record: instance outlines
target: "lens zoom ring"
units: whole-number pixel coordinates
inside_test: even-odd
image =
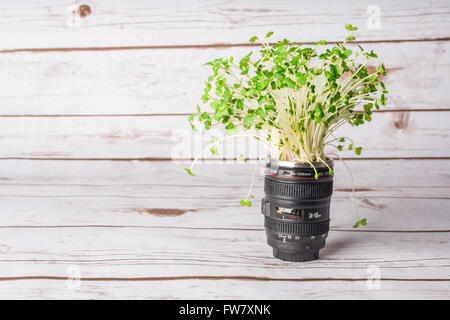
[[[313,223],[292,223],[282,222],[267,218],[265,218],[265,226],[266,228],[276,232],[299,235],[318,235],[323,234],[329,231],[329,219],[321,222]]]
[[[300,199],[305,199],[320,198],[329,197],[332,195],[333,187],[333,180],[324,181],[319,183],[320,182],[308,183],[303,182],[301,183],[294,183],[278,182],[265,178],[264,190],[268,195],[277,196]]]

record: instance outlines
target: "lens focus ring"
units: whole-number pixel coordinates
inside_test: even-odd
[[[278,221],[265,217],[265,227],[275,232],[285,233],[297,235],[318,235],[323,234],[329,231],[329,219],[320,222],[314,223],[291,223]]]
[[[326,198],[332,196],[333,186],[333,180],[319,181],[321,182],[313,181],[316,183],[301,183],[303,184],[296,183],[278,182],[273,180],[266,177],[264,185],[264,190],[268,195],[276,197],[290,198],[299,199],[307,199]]]

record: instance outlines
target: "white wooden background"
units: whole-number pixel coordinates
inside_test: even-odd
[[[0,298],[99,298],[192,298],[308,299],[325,298],[450,298],[450,196],[450,141],[449,137],[450,105],[450,6],[448,1],[318,1],[268,0],[224,1],[215,0],[183,1],[76,1],[29,0],[0,2]],[[199,101],[206,72],[199,66],[217,56],[241,55],[254,48],[246,43],[249,37],[275,31],[275,39],[286,38],[307,43],[321,39],[332,41],[342,40],[346,22],[361,27],[356,36],[366,48],[377,51],[390,72],[384,79],[391,93],[388,108],[375,114],[374,121],[365,128],[344,129],[365,147],[360,158],[343,153],[353,171],[360,214],[368,219],[369,225],[362,229],[352,229],[354,218],[350,181],[343,165],[337,161],[330,235],[318,261],[296,264],[275,260],[266,241],[258,201],[263,195],[262,176],[258,175],[254,192],[256,199],[254,208],[242,208],[238,202],[247,191],[253,165],[216,160],[196,168],[197,178],[188,177],[183,170],[190,155],[173,151],[183,140],[178,133],[188,129],[186,117]],[[371,4],[380,8],[380,29],[369,29],[366,24]],[[380,268],[380,290],[367,288],[370,267]],[[172,156],[178,157],[179,163],[171,161]]]

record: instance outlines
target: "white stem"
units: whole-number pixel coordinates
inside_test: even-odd
[[[354,179],[351,171],[349,166],[347,164],[342,158],[342,157],[335,153],[329,153],[329,155],[333,155],[339,158],[339,159],[345,166],[349,174],[351,180],[352,190],[352,199],[354,203],[355,209],[355,213],[358,220],[359,221],[361,220],[359,214],[358,206],[356,201],[355,188]]]
[[[192,170],[196,163],[205,152],[209,150],[212,146],[216,146],[217,144],[221,143],[226,140],[233,139],[231,138],[251,137],[255,138],[255,139],[264,143],[267,151],[270,147],[265,141],[258,137],[254,135],[246,134],[242,134],[240,135],[236,135],[223,137],[207,145],[194,159],[189,169]]]

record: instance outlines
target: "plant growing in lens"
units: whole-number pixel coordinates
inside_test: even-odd
[[[285,39],[271,45],[266,40],[274,33],[270,32],[262,39],[251,37],[250,42],[261,41],[261,48],[256,54],[250,52],[238,61],[233,58],[217,58],[205,64],[210,67],[212,72],[205,83],[204,93],[201,97],[204,107],[197,106],[197,112],[189,116],[189,121],[194,131],[199,123],[207,130],[218,125],[225,128],[225,137],[211,143],[210,150],[215,154],[217,144],[229,136],[250,135],[263,142],[270,158],[279,160],[296,161],[310,164],[314,169],[314,162],[326,163],[327,156],[339,156],[332,152],[325,153],[325,146],[341,151],[345,148],[360,156],[362,147],[356,145],[351,138],[343,136],[335,136],[335,131],[343,125],[359,126],[372,120],[372,112],[385,105],[387,91],[383,82],[378,79],[386,73],[384,65],[380,63],[371,74],[367,67],[367,63],[378,56],[374,51],[366,51],[359,45],[348,48],[347,44],[355,40],[355,36],[348,34],[358,29],[348,23],[346,40],[329,47],[324,39],[308,47]],[[250,205],[250,193],[241,204]],[[185,170],[191,175],[196,159],[191,166]],[[365,220],[358,219],[357,225],[365,225]]]

